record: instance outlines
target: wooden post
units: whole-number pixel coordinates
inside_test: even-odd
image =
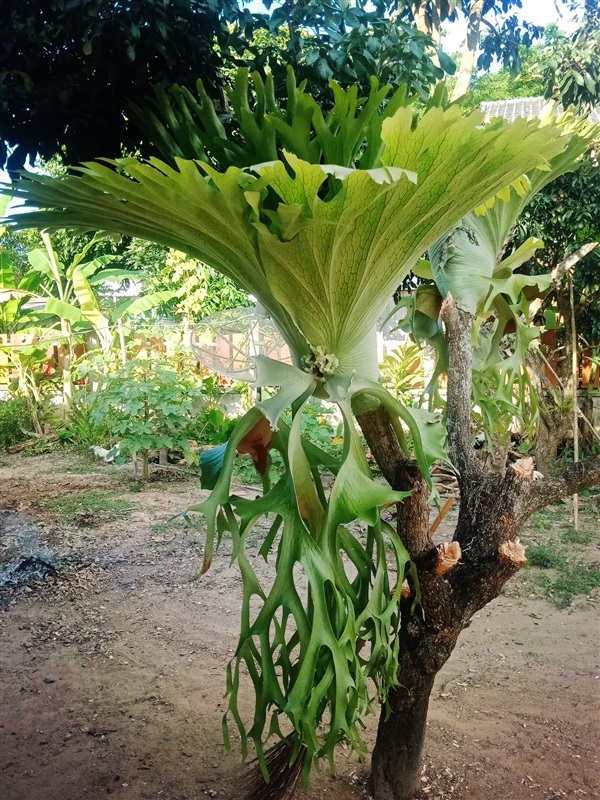
[[[577,339],[574,298],[573,279],[572,273],[569,273],[568,279],[571,322],[572,352],[572,370],[573,392],[573,429],[574,451],[574,463],[579,462],[579,434],[578,425],[579,419],[578,410],[578,362]],[[578,529],[578,494],[573,494],[573,525],[576,532]]]
[[[117,321],[117,327],[120,345],[121,357],[123,367],[126,363],[127,359],[123,328],[122,321],[120,318]]]

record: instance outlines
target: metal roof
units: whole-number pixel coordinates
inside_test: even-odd
[[[515,121],[518,118],[526,118],[528,119],[541,116],[544,107],[548,101],[539,95],[538,97],[527,97],[504,100],[483,102],[480,106],[481,110],[485,113],[488,118],[495,117],[501,117],[511,122]],[[596,106],[589,116],[589,121],[595,123],[600,122],[600,106]],[[562,106],[559,106],[557,110],[562,111]]]

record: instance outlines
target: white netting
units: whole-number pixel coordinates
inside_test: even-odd
[[[242,307],[222,311],[205,318],[194,327],[191,337],[191,348],[199,361],[213,371],[236,380],[255,381],[255,373],[253,360],[255,356],[261,355],[287,363],[291,363],[289,348],[271,319],[255,307]]]

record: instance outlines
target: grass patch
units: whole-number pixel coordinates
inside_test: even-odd
[[[528,561],[531,566],[539,567],[544,569],[553,568],[558,568],[563,560],[562,554],[551,544],[546,544],[542,545],[528,545],[526,553]]]
[[[72,494],[66,494],[50,499],[47,505],[48,509],[60,514],[69,522],[91,525],[127,516],[135,506],[131,501],[108,491],[94,490],[89,490]]]
[[[573,544],[587,545],[591,543],[598,534],[593,529],[582,528],[577,531],[571,526],[561,533],[561,537],[564,543]]]
[[[552,510],[547,508],[537,512],[531,516],[528,525],[538,531],[546,531],[553,527],[559,526],[564,523],[564,517],[567,510],[566,506],[561,504],[552,507]]]
[[[150,526],[150,532],[153,534],[164,534],[169,533],[189,527],[182,516],[178,514],[178,516],[165,520],[154,523]]]
[[[573,566],[566,565],[564,569],[554,578],[545,573],[541,573],[535,577],[536,584],[544,590],[544,594],[550,598],[559,608],[564,608],[569,606],[575,596],[582,594],[586,595],[594,589],[600,587],[600,569],[596,566],[579,563]]]

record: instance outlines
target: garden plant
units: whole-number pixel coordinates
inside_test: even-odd
[[[240,736],[243,755],[251,742],[258,757],[255,797],[281,797],[299,780],[307,781],[314,759],[333,759],[336,745],[346,742],[363,757],[367,751],[361,735],[363,717],[382,705],[372,767],[375,800],[407,800],[419,789],[427,709],[433,682],[473,615],[494,597],[527,560],[518,533],[529,515],[555,500],[600,482],[600,462],[590,458],[535,481],[532,460],[507,461],[505,427],[515,417],[535,416],[535,401],[523,367],[525,354],[539,333],[527,316],[528,298],[548,288],[548,278],[515,272],[542,243],[532,239],[505,255],[505,242],[520,211],[546,182],[576,166],[595,130],[571,117],[484,123],[483,113],[464,114],[440,85],[425,109],[402,88],[393,92],[373,79],[366,98],[331,82],[332,102],[327,114],[289,72],[287,104],[275,102],[272,80],[240,72],[229,97],[238,127],[226,129],[202,89],[189,114],[182,100],[162,144],[186,132],[201,143],[199,159],[134,160],[89,163],[59,180],[35,174],[17,183],[14,194],[41,210],[13,216],[13,225],[107,231],[145,238],[183,251],[228,276],[265,306],[291,349],[293,365],[256,357],[257,385],[280,388],[277,394],[253,407],[239,422],[226,445],[205,459],[202,482],[213,491],[192,510],[206,517],[204,571],[210,567],[215,542],[230,534],[243,585],[240,639],[227,673],[226,741],[231,721]],[[410,320],[419,339],[434,339],[448,383],[446,400],[430,385],[428,409],[405,406],[378,383],[375,325],[383,307],[413,267],[434,281],[415,295]],[[460,486],[460,509],[452,544],[435,546],[429,532],[429,501],[437,495],[430,470],[436,461],[453,466]],[[336,404],[343,419],[343,449],[339,458],[302,438],[302,417],[311,396]],[[267,514],[270,523],[260,552],[277,560],[274,585],[262,585],[244,546],[252,527]],[[232,494],[230,485],[236,451],[250,454],[263,480],[264,494],[252,500]],[[492,465],[484,467],[472,447],[478,423],[486,429]],[[247,720],[237,700],[250,684],[254,691],[254,715]],[[272,485],[268,461],[273,450],[279,453],[285,470]],[[388,485],[372,475],[357,423]],[[382,507],[397,509],[397,527],[382,518]],[[282,417],[291,408],[290,425]]]

